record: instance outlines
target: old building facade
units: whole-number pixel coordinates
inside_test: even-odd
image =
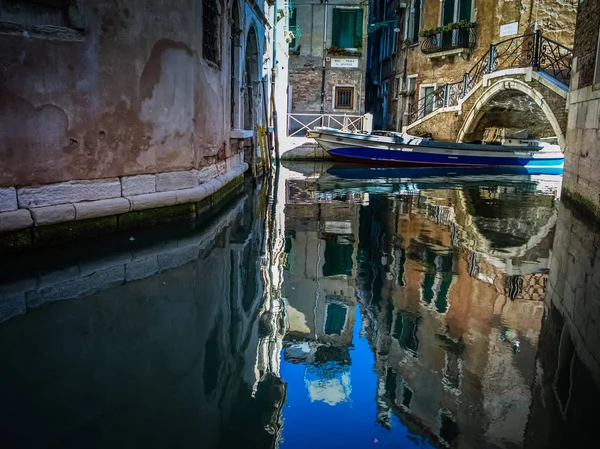
[[[460,82],[464,77],[490,49],[492,44],[508,40],[500,52],[526,53],[525,49],[529,42],[518,41],[520,36],[539,30],[548,38],[566,47],[572,47],[575,21],[576,1],[557,2],[553,0],[415,0],[401,1],[371,0],[372,24],[384,24],[369,36],[370,56],[369,82],[373,85],[368,91],[367,110],[374,114],[374,124],[390,129],[400,130],[411,122],[408,115],[415,104],[444,84]],[[514,100],[509,106],[528,110],[531,118],[531,110],[535,110],[539,121],[545,120],[543,114],[528,103],[525,107]],[[430,113],[440,105],[433,101],[425,109],[425,114]]]
[[[244,146],[255,147],[256,126],[266,124],[263,58],[269,4],[240,0],[177,0],[173,2],[126,0],[109,1],[53,0],[19,1],[1,0],[0,13],[0,233],[141,211],[145,209],[198,202],[216,193],[224,185],[241,176],[247,168],[243,154]]]
[[[358,0],[334,0],[330,1],[310,0],[298,0],[290,9],[289,23],[291,35],[289,41],[289,59],[288,112],[295,114],[310,114],[306,116],[295,116],[302,123],[313,120],[321,113],[340,115],[360,115],[364,113],[367,21],[368,5]],[[299,123],[293,120],[288,121],[289,132],[298,129]]]
[[[564,188],[568,194],[600,217],[600,181],[597,174],[600,167],[600,150],[598,144],[600,125],[600,2],[585,0],[579,2],[574,49],[573,74],[570,87],[568,128],[566,140]]]

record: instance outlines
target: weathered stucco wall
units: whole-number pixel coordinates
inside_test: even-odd
[[[85,3],[83,30],[78,36],[63,38],[58,32],[45,36],[25,35],[2,28],[0,51],[0,186],[12,186],[200,168],[224,160],[240,149],[229,146],[231,83],[230,33],[231,1],[222,6],[223,19],[220,34],[220,68],[203,58],[203,3],[192,0],[161,1],[155,0],[92,0]],[[262,55],[262,39],[258,39],[259,55]],[[261,25],[254,23],[258,33],[262,35]]]
[[[218,29],[215,36],[205,33],[203,1],[177,0],[165,3],[157,0],[66,0],[50,6],[37,2],[0,0],[0,232],[118,214],[135,210],[133,197],[147,196],[145,206],[138,200],[138,210],[196,201],[216,190],[248,169],[243,159],[244,138],[265,121],[260,83],[263,71],[264,31],[267,20],[263,12],[264,4],[249,5],[239,0],[216,0]],[[205,38],[217,51],[216,58],[206,56]],[[26,201],[28,191],[34,191],[42,203]],[[47,205],[42,197],[49,195],[53,199]],[[250,133],[239,132],[244,125]],[[127,188],[134,179],[134,190]],[[256,147],[246,140],[251,150]]]

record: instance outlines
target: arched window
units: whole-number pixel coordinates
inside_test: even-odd
[[[203,58],[210,62],[220,66],[220,35],[221,19],[220,6],[218,0],[203,0]]]

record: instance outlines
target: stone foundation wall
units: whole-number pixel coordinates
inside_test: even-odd
[[[600,84],[593,85],[593,73],[596,61],[596,48],[600,18],[600,2],[587,1],[580,4],[580,8],[578,13],[577,34],[574,50],[573,71],[570,88],[569,101],[569,110],[566,140],[565,165],[564,182],[563,187],[568,196],[582,207],[600,219],[600,164],[600,88]]]
[[[238,154],[221,163],[198,170],[160,173],[152,175],[125,176],[105,179],[74,181],[37,186],[0,188],[0,232],[18,231],[24,229],[119,215],[151,209],[198,202],[216,193],[224,186],[245,172],[249,166],[242,160],[242,155]]]
[[[232,206],[203,232],[195,233],[183,239],[162,241],[157,245],[126,251],[117,252],[106,257],[73,264],[51,272],[40,271],[37,276],[10,283],[0,284],[0,322],[25,313],[30,309],[54,301],[84,297],[113,287],[149,277],[172,268],[178,267],[198,258],[201,250],[209,242],[215,240],[220,232],[235,221],[243,209],[243,198]]]

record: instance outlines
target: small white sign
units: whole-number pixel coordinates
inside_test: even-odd
[[[356,58],[332,58],[331,61],[331,67],[340,68],[358,68],[359,64],[359,60]]]
[[[515,22],[507,24],[500,26],[500,37],[503,37],[518,34],[518,30],[519,22]]]

